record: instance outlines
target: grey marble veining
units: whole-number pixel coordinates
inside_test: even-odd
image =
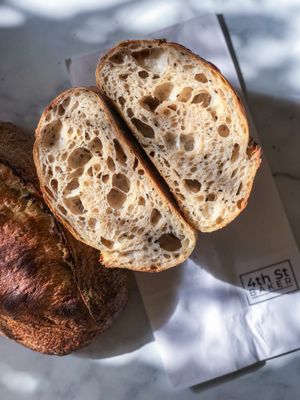
[[[74,2],[64,1],[41,2],[26,0],[0,1],[0,120],[9,120],[25,128],[30,133],[35,127],[42,109],[58,92],[68,87],[68,78],[64,65],[64,59],[75,55],[94,51],[107,42],[150,32],[195,16],[206,7],[211,7],[218,12],[224,12],[248,91],[248,99],[265,152],[296,239],[300,245],[300,162],[299,158],[300,142],[299,128],[300,116],[299,106],[300,94],[300,50],[299,46],[300,4],[295,0],[277,2],[275,7],[273,1],[222,2],[189,0],[184,1],[150,0],[132,1],[108,0],[97,2],[91,0]],[[300,352],[295,352],[218,380],[174,393],[171,389],[162,365],[137,288],[132,281],[130,302],[124,313],[112,328],[90,346],[64,358],[51,357],[34,353],[5,338],[0,338],[0,400],[28,399],[33,400],[72,399],[108,400],[147,399],[172,399],[231,400],[248,398],[280,400],[299,399]]]

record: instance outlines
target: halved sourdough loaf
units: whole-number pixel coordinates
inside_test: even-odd
[[[112,101],[169,186],[186,217],[200,231],[213,231],[223,227],[233,220],[246,205],[252,186],[254,177],[260,164],[260,148],[249,140],[248,125],[244,109],[238,97],[230,85],[215,66],[204,60],[179,44],[169,43],[164,40],[134,40],[120,43],[100,59],[96,72],[97,85]]]
[[[75,88],[61,94],[45,110],[38,125],[34,150],[34,158],[44,198],[58,219],[72,232],[74,236],[89,245],[100,250],[103,263],[108,267],[119,267],[145,271],[159,271],[181,263],[189,256],[195,245],[196,233],[183,218],[176,207],[168,200],[155,177],[148,168],[140,155],[117,124],[103,99],[95,89]]]

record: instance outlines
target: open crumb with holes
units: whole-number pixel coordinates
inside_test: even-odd
[[[119,267],[145,271],[159,271],[176,265],[184,261],[191,253],[195,245],[196,233],[185,220],[173,204],[169,201],[155,177],[147,168],[143,160],[114,121],[112,115],[97,91],[85,88],[74,88],[63,93],[48,106],[42,116],[36,132],[36,140],[34,150],[35,161],[42,190],[46,201],[54,213],[71,232],[79,239],[100,251],[104,265],[108,267]],[[137,126],[143,126],[143,121],[138,121]],[[152,132],[145,129],[150,138]],[[121,61],[116,57],[115,62]]]
[[[260,148],[249,139],[248,125],[243,107],[237,95],[218,69],[180,45],[162,40],[123,41],[106,54],[99,62],[96,72],[97,84],[112,101],[171,189],[187,219],[200,231],[213,231],[226,225],[234,219],[246,205],[260,161]]]

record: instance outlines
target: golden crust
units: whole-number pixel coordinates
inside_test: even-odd
[[[66,354],[89,343],[94,336],[107,328],[125,305],[127,298],[127,277],[125,271],[108,271],[98,263],[98,252],[78,242],[56,222],[42,201],[34,186],[37,182],[33,167],[30,142],[27,142],[22,132],[11,124],[0,123],[0,143],[6,143],[0,150],[0,322],[0,330],[7,336],[32,349],[49,354]]]

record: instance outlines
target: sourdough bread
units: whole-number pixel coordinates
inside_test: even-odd
[[[248,124],[243,106],[232,87],[215,66],[199,57],[181,45],[160,40],[134,40],[120,43],[100,59],[96,72],[97,85],[110,99],[169,186],[186,217],[194,227],[204,232],[213,231],[223,227],[233,220],[246,206],[256,172],[260,164],[260,148],[249,137]]]
[[[109,270],[100,265],[97,251],[74,239],[54,218],[42,200],[42,194],[37,190],[38,184],[32,157],[32,143],[29,136],[10,123],[0,122],[0,332],[8,337],[33,350],[49,354],[60,355],[67,354],[87,344],[97,335],[109,327],[126,304],[128,291],[127,271]]]
[[[195,246],[196,234],[172,203],[168,199],[158,181],[143,160],[140,154],[117,124],[104,100],[95,89],[74,88],[61,94],[45,110],[38,125],[34,150],[34,158],[44,198],[55,215],[77,238],[100,251],[102,261],[106,267],[119,267],[145,271],[160,271],[181,263],[189,256]]]

